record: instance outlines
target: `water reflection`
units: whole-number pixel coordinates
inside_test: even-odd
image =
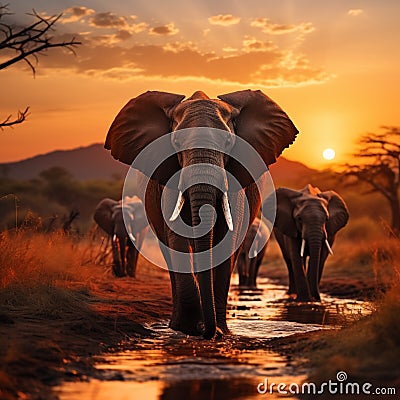
[[[259,396],[257,392],[257,381],[243,379],[227,380],[222,379],[218,380],[203,380],[181,381],[166,383],[163,388],[163,391],[159,398],[161,400],[195,400],[216,399],[220,400],[241,399],[255,399]]]

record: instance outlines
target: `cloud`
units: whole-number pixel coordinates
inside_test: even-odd
[[[138,21],[136,16],[121,16],[108,11],[99,13],[84,7],[73,7],[67,10],[66,20],[80,22],[78,29],[87,33],[75,34],[75,39],[84,43],[77,48],[75,57],[61,49],[53,49],[50,57],[40,57],[40,71],[44,73],[48,69],[70,71],[81,74],[117,80],[192,80],[225,83],[245,86],[256,85],[266,87],[306,85],[325,82],[332,77],[321,68],[312,65],[305,55],[280,47],[271,40],[262,40],[255,36],[248,35],[232,43],[227,43],[214,48],[210,46],[200,47],[201,41],[177,40],[173,36],[180,32],[173,22],[158,26],[149,27],[147,23]],[[258,18],[251,21],[251,25],[273,35],[297,32],[297,36],[303,37],[314,30],[313,24],[307,23],[281,25],[272,23],[266,18]],[[237,23],[241,20],[227,13],[210,17],[210,24],[226,26]],[[156,40],[146,37],[146,44],[132,38],[140,31],[156,36]],[[92,28],[92,32],[87,32],[89,24]],[[62,37],[58,33],[57,40]],[[212,43],[212,38],[206,42]]]
[[[165,51],[174,53],[178,53],[184,51],[184,50],[199,51],[197,47],[194,43],[189,41],[189,42],[184,43],[180,42],[172,42],[168,43],[162,47]]]
[[[64,10],[62,18],[60,20],[61,23],[71,23],[79,21],[83,19],[88,16],[95,14],[95,10],[88,8],[81,6],[83,7],[72,7]]]
[[[220,14],[218,15],[212,16],[208,18],[209,23],[212,25],[227,26],[234,25],[239,23],[241,19],[240,17],[236,17],[231,14]]]
[[[256,51],[263,51],[275,49],[276,47],[274,43],[270,41],[261,41],[253,37],[247,36],[243,40],[242,44],[243,46],[243,50],[247,52]]]
[[[222,50],[220,55],[214,52],[203,52],[192,43],[173,42],[162,45],[155,45],[135,44],[128,47],[117,44],[110,46],[105,37],[102,42],[99,38],[79,47],[76,58],[60,50],[55,49],[51,57],[41,58],[40,63],[42,73],[48,68],[55,69],[67,69],[72,70],[76,73],[116,80],[181,80],[193,80],[234,84],[243,86],[256,85],[268,87],[306,85],[325,82],[332,77],[320,68],[314,67],[304,55],[282,50],[269,41],[263,42],[251,37],[247,37],[243,40],[241,48]]]
[[[364,10],[362,9],[351,9],[348,11],[348,15],[351,16],[358,16],[364,13]]]
[[[171,36],[177,34],[179,31],[179,29],[175,27],[175,25],[174,23],[170,23],[168,24],[151,28],[148,32],[152,35]]]
[[[114,14],[111,12],[103,12],[101,13],[96,13],[90,20],[90,25],[101,28],[121,28],[127,26],[127,22],[125,18]]]
[[[312,23],[305,22],[298,24],[277,24],[271,23],[268,18],[257,18],[251,21],[251,26],[260,28],[265,33],[276,35],[289,34],[287,33],[299,32],[305,34],[313,32],[315,29]]]

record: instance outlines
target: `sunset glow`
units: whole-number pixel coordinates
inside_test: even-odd
[[[328,148],[324,150],[322,154],[324,159],[329,161],[334,159],[336,154],[334,149],[330,148]]]
[[[245,3],[219,2],[188,3],[177,0],[151,2],[138,1],[130,4],[120,1],[105,4],[90,0],[73,3],[67,1],[53,2],[42,0],[34,2],[22,1],[10,3],[10,20],[23,25],[33,20],[27,15],[33,8],[43,15],[64,14],[56,26],[55,36],[74,37],[83,43],[75,49],[76,57],[60,49],[52,49],[40,57],[35,79],[25,63],[19,63],[2,71],[2,94],[0,101],[0,118],[13,114],[29,105],[31,112],[26,123],[1,132],[0,162],[14,161],[57,149],[66,149],[103,141],[108,128],[116,113],[126,101],[147,90],[159,90],[190,95],[197,90],[203,90],[211,97],[241,89],[260,89],[278,103],[288,113],[300,132],[297,141],[283,154],[287,158],[300,161],[314,167],[322,167],[321,148],[331,145],[344,157],[352,152],[356,140],[363,133],[376,130],[382,125],[400,125],[400,118],[393,104],[397,104],[399,54],[397,41],[400,29],[396,19],[400,9],[400,3],[394,1],[378,2],[366,0],[357,9],[344,2],[317,3],[307,0],[300,4],[294,0],[260,2],[253,0]],[[338,162],[346,161],[337,157]]]

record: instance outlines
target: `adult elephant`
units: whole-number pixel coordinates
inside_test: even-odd
[[[264,256],[267,246],[268,239],[270,235],[267,225],[259,218],[255,218],[247,233],[244,241],[238,256],[237,265],[237,270],[239,277],[239,287],[256,288],[257,286],[256,281],[258,272]]]
[[[300,191],[284,188],[276,189],[276,199],[277,209],[274,229],[274,233],[279,245],[289,273],[289,294],[296,295],[297,301],[320,301],[319,286],[325,262],[329,253],[334,254],[331,249],[337,232],[347,224],[349,214],[344,200],[334,191],[321,191],[309,184]],[[267,203],[272,199],[266,199]]]
[[[135,278],[139,252],[148,229],[148,223],[145,214],[144,206],[138,197],[130,199],[125,199],[122,206],[122,201],[118,201],[108,198],[102,199],[96,207],[93,218],[96,222],[105,232],[109,234],[112,240],[113,272],[117,277],[122,277],[128,275]]]
[[[216,333],[229,333],[226,322],[226,307],[231,274],[237,258],[237,242],[243,239],[249,225],[255,217],[261,205],[261,196],[258,188],[267,180],[266,168],[258,171],[258,177],[248,175],[247,168],[231,157],[241,139],[255,148],[266,165],[272,164],[285,148],[294,141],[298,131],[284,111],[261,91],[244,90],[219,96],[219,99],[210,99],[205,93],[198,91],[185,100],[183,95],[152,91],[147,92],[129,101],[117,115],[110,128],[104,145],[116,159],[129,164],[146,152],[145,161],[135,167],[150,179],[144,197],[146,212],[150,223],[159,240],[170,274],[173,302],[173,310],[170,327],[191,335],[202,334],[204,338],[213,338]],[[220,254],[212,249],[226,238],[230,243],[230,253],[226,259],[216,262]],[[193,235],[182,235],[173,228],[182,222],[190,228]],[[166,137],[162,145],[145,152],[150,144]],[[233,188],[232,175],[241,186]],[[164,153],[172,154],[165,160]],[[250,164],[255,158],[248,156]],[[150,169],[154,165],[159,166],[154,170]],[[165,209],[170,214],[164,216]]]

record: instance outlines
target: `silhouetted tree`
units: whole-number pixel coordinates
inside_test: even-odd
[[[5,21],[5,17],[12,15],[8,10],[8,5],[0,5],[0,70],[4,69],[23,60],[30,68],[35,76],[36,66],[38,62],[38,56],[42,54],[49,49],[60,47],[65,48],[74,53],[74,46],[81,44],[73,38],[67,41],[58,41],[50,34],[55,31],[54,26],[62,14],[50,16],[42,16],[34,10],[30,15],[34,17],[34,22],[27,26],[18,26]],[[19,111],[16,117],[9,115],[0,122],[0,129],[22,123],[26,119],[30,107],[26,107],[23,111]]]
[[[393,127],[383,126],[384,133],[372,133],[362,136],[359,142],[359,150],[353,155],[361,162],[345,165],[345,175],[354,177],[359,181],[366,182],[371,188],[371,192],[377,192],[383,195],[390,205],[391,215],[391,227],[394,233],[398,235],[400,232],[400,200],[399,196],[400,180],[400,127]]]

